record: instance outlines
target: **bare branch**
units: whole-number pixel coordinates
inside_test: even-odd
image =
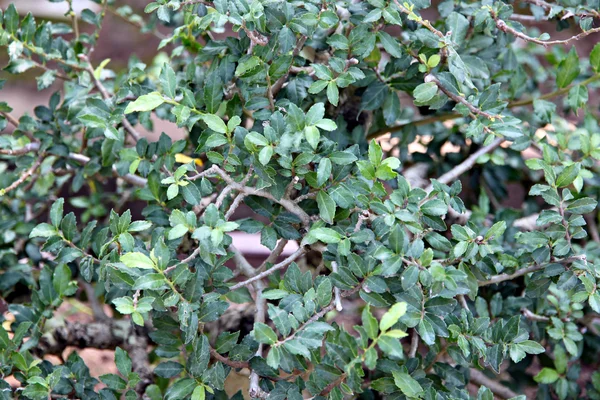
[[[0,190],[0,195],[4,195],[9,192],[15,189],[30,177],[37,169],[43,161],[43,157],[41,155],[33,164],[30,168],[23,173],[18,179],[6,188]]]
[[[506,274],[506,273],[497,275],[488,280],[478,282],[478,286],[485,286],[500,283],[508,280],[512,280],[521,276],[544,269],[547,266],[544,264],[535,264],[525,268],[521,269],[512,274]],[[556,260],[552,262],[556,263],[565,264],[569,264],[575,261],[582,261],[586,262],[587,259],[585,255],[579,255],[566,258],[561,260]]]
[[[425,82],[434,82],[443,93],[450,98],[456,102],[464,105],[468,108],[470,112],[478,116],[482,116],[490,120],[501,119],[501,116],[499,115],[490,114],[478,108],[469,102],[463,97],[455,94],[448,89],[434,76],[434,75],[430,74],[425,77]]]
[[[500,19],[494,14],[492,14],[492,18],[493,17],[499,30],[500,30],[506,33],[509,33],[525,41],[545,46],[556,45],[569,44],[570,42],[579,40],[591,34],[595,33],[600,32],[600,28],[594,28],[580,33],[567,39],[561,40],[552,40],[546,41],[531,37],[511,27],[504,21]]]
[[[470,367],[470,377],[471,381],[479,385],[483,385],[490,389],[493,393],[502,398],[507,399],[519,396],[515,392],[496,381],[489,378],[483,373],[476,369]]]
[[[225,182],[229,186],[234,190],[244,193],[246,195],[252,195],[266,198],[274,202],[279,204],[300,218],[304,226],[308,227],[310,224],[310,218],[306,212],[293,201],[285,198],[279,199],[275,198],[275,196],[264,190],[246,186],[236,181],[217,165],[214,165],[206,170],[196,175],[189,178],[191,180],[195,180],[206,176],[215,175],[219,175]]]
[[[258,274],[251,278],[245,281],[236,284],[229,288],[231,291],[236,290],[242,287],[246,286],[264,278],[279,270],[284,268],[293,262],[298,258],[305,253],[304,247],[301,247],[284,260],[270,268],[270,269]]]
[[[461,163],[456,166],[451,170],[444,174],[438,179],[437,179],[440,183],[447,184],[457,179],[461,175],[470,169],[474,166],[478,158],[482,156],[491,152],[502,144],[505,140],[502,138],[497,138],[488,145],[481,148],[475,152],[466,159]],[[429,193],[433,190],[433,186],[429,185],[425,190]]]

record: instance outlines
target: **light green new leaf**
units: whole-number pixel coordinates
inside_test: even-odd
[[[162,105],[165,101],[161,94],[157,92],[153,92],[146,95],[143,95],[139,97],[134,101],[128,104],[125,110],[125,114],[129,114],[135,112],[142,112],[151,111]]]
[[[155,263],[147,256],[142,253],[138,252],[133,252],[131,253],[127,253],[121,256],[120,261],[128,267],[133,268],[148,269],[152,269],[156,268]]]

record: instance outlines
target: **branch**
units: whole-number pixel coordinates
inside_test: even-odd
[[[456,166],[451,170],[444,174],[438,179],[437,179],[440,183],[447,184],[457,179],[461,175],[473,167],[477,161],[478,158],[486,154],[491,152],[501,145],[505,140],[502,138],[497,138],[488,145],[481,148],[475,152],[466,159],[461,163]],[[433,190],[433,186],[431,184],[425,189],[428,193]]]
[[[474,368],[470,368],[470,380],[479,385],[485,386],[491,390],[496,395],[505,399],[508,399],[519,396],[514,392],[500,383],[487,377],[484,373]]]
[[[281,262],[275,265],[270,269],[258,274],[247,280],[236,284],[229,288],[233,291],[246,286],[262,279],[283,268],[287,266],[293,262],[299,257],[305,253],[304,247],[300,247],[291,255]]]
[[[285,208],[290,212],[298,216],[301,220],[304,226],[307,227],[310,225],[310,217],[306,212],[293,201],[285,198],[277,199],[270,193],[261,189],[246,186],[241,183],[237,182],[217,165],[214,165],[206,170],[187,179],[194,180],[211,175],[219,175],[225,182],[229,186],[234,190],[244,193],[246,195],[253,195],[265,198],[279,204]]]
[[[281,89],[286,81],[289,75],[289,68],[287,73],[276,81],[271,88],[271,96],[274,98]],[[305,43],[308,36],[302,35],[298,41],[293,51],[292,56],[292,60],[299,54]],[[291,70],[291,65],[290,68]]]
[[[419,341],[419,337],[418,333],[416,329],[413,329],[412,335],[411,338],[411,343],[409,352],[408,357],[411,358],[415,358],[418,350]]]
[[[478,286],[485,286],[500,283],[508,280],[512,280],[521,276],[544,269],[547,266],[544,264],[535,264],[525,268],[521,269],[512,274],[501,274],[494,276],[489,280],[483,281],[478,282]],[[578,256],[573,256],[560,260],[556,260],[552,263],[568,264],[576,261],[582,261],[586,262],[587,260],[586,255],[580,255]]]
[[[272,345],[272,347],[275,347],[283,345],[286,342],[293,339],[298,333],[311,323],[317,321],[335,308],[335,299],[333,299],[326,307],[322,308],[319,312],[315,314],[299,327],[289,336],[284,339],[280,340]],[[341,293],[341,297],[344,298],[348,297],[358,292],[362,287],[364,282],[362,282],[352,289]]]
[[[249,363],[246,361],[234,361],[218,353],[215,349],[211,347],[210,349],[210,353],[213,358],[218,361],[233,368],[240,369],[245,368],[249,368]]]
[[[40,156],[29,169],[24,172],[18,179],[6,188],[0,190],[0,197],[11,191],[15,189],[31,176],[37,169],[43,161],[43,156]]]
[[[0,149],[0,155],[7,155],[12,156],[23,155],[33,151],[36,151],[40,148],[39,143],[35,142],[28,144],[21,148],[13,150],[7,149]]]
[[[429,74],[430,75],[426,75],[424,81],[427,82],[434,82],[443,93],[450,98],[456,102],[465,105],[470,111],[472,113],[479,116],[482,116],[490,120],[501,119],[501,116],[499,115],[490,114],[480,109],[469,102],[463,97],[453,93],[448,89],[433,75]]]
[[[496,23],[497,28],[503,32],[511,34],[525,41],[534,43],[542,45],[546,47],[550,45],[564,44],[568,44],[572,41],[576,41],[581,39],[591,34],[595,33],[600,32],[600,28],[593,28],[587,31],[584,31],[575,36],[562,40],[552,40],[546,41],[531,37],[507,25],[506,22],[500,19],[493,12],[492,15]]]
[[[79,57],[84,61],[85,61],[87,65],[85,69],[90,73],[95,85],[105,100],[109,100],[112,96],[108,92],[100,80],[96,76],[93,68],[87,55],[81,54]],[[136,143],[141,138],[141,134],[137,132],[129,122],[126,117],[123,117],[122,121],[121,121],[124,128],[132,137]]]

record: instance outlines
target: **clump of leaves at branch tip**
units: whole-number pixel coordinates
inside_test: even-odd
[[[19,12],[16,0],[0,11],[0,45],[7,49],[6,76],[25,74],[50,95],[48,104],[36,104],[33,113],[18,115],[9,102],[0,102],[0,398],[169,399],[255,398],[282,399],[403,398],[416,399],[520,398],[535,392],[538,399],[600,398],[597,354],[600,350],[600,240],[597,227],[600,144],[596,98],[600,79],[600,45],[592,43],[598,9],[594,1],[520,2],[474,2],[411,0],[326,1],[156,0],[139,11],[126,1],[94,0],[100,7],[75,14],[71,0],[63,23]],[[133,48],[127,65],[96,58],[108,16],[161,39],[153,59],[139,61]],[[65,348],[114,349],[115,373],[94,377],[82,356]],[[252,264],[233,239],[244,233],[259,236],[265,259]],[[172,123],[156,142],[144,137],[158,119]],[[89,314],[82,324],[63,311]]]

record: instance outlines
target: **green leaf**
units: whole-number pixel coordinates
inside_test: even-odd
[[[421,212],[426,215],[435,216],[440,216],[445,215],[448,211],[448,206],[441,200],[437,199],[433,199],[425,203],[421,207]]]
[[[586,214],[591,212],[595,209],[597,205],[597,201],[589,197],[585,197],[574,201],[570,203],[567,207],[567,211],[568,211],[574,214]]]
[[[381,43],[386,51],[393,57],[398,58],[402,58],[403,54],[402,49],[399,42],[394,38],[390,35],[384,31],[379,31],[377,34]]]
[[[71,271],[69,267],[65,264],[59,264],[55,269],[53,275],[53,286],[56,292],[61,296],[66,292],[69,286],[69,283],[71,279]]]
[[[434,97],[437,93],[438,88],[435,82],[429,82],[418,85],[413,92],[413,96],[416,102],[420,104],[425,104]]]
[[[555,183],[557,187],[565,187],[570,185],[576,179],[579,174],[580,170],[580,163],[576,163],[568,166],[563,169],[563,170],[558,176]]]
[[[202,385],[198,385],[194,390],[191,397],[191,400],[205,400],[206,396],[205,387]]]
[[[210,129],[216,132],[221,133],[227,133],[227,127],[223,120],[218,116],[213,114],[204,114],[206,115],[202,115],[201,119],[205,122]]]
[[[540,344],[537,342],[530,340],[526,340],[517,344],[528,354],[540,354],[545,352],[545,348]]]
[[[263,165],[267,165],[271,159],[273,154],[273,147],[269,146],[265,146],[260,150],[258,158],[259,158],[259,162]]]
[[[329,179],[332,172],[332,165],[331,160],[327,158],[323,158],[319,163],[319,165],[317,171],[317,186],[321,186],[326,183]]]
[[[394,370],[392,373],[394,378],[394,382],[397,387],[408,397],[418,397],[423,391],[423,389],[419,383],[413,378],[409,374]]]
[[[370,306],[368,305],[363,309],[362,316],[362,325],[366,332],[369,338],[373,339],[377,338],[379,330],[377,325],[377,321],[370,311]]]
[[[504,221],[500,221],[496,223],[486,232],[484,239],[486,240],[486,241],[491,239],[492,238],[497,238],[501,236],[505,232],[506,228],[506,222]]]
[[[251,57],[241,60],[237,67],[235,71],[235,76],[240,77],[249,76],[253,74],[258,67],[262,62],[260,58],[255,56],[251,56]]]
[[[127,376],[132,370],[132,363],[128,353],[119,347],[115,348],[115,362],[118,370],[123,376]]]
[[[329,278],[325,278],[318,286],[316,291],[317,299],[318,304],[322,307],[329,305],[332,299],[332,289],[333,289],[331,281]]]
[[[64,198],[58,198],[53,204],[50,211],[50,216],[52,224],[58,229],[62,220],[63,214]]]
[[[171,378],[180,375],[184,368],[180,363],[172,361],[167,361],[161,363],[157,365],[153,372],[158,376],[165,378]]]
[[[559,375],[557,371],[551,368],[545,367],[534,377],[534,380],[539,383],[546,384],[550,384],[555,382],[559,377]]]
[[[315,228],[310,231],[311,233],[316,239],[325,243],[339,243],[341,239],[341,235],[336,231],[330,228]]]
[[[559,88],[563,88],[569,85],[580,73],[579,60],[575,47],[573,46],[566,57],[560,62],[558,67],[557,74],[557,85]]]
[[[50,237],[58,234],[58,230],[53,226],[49,224],[45,223],[42,223],[33,228],[29,235],[30,238],[39,237]]]
[[[335,215],[336,205],[333,199],[323,190],[322,190],[317,193],[317,202],[319,210],[320,216],[323,220],[330,224],[333,224],[333,219]]]
[[[327,97],[329,101],[332,105],[337,106],[339,101],[339,91],[335,81],[330,81],[327,85]]]
[[[329,159],[334,163],[338,165],[347,165],[352,163],[356,161],[357,157],[353,154],[348,152],[341,151],[337,151],[330,154]]]
[[[304,134],[307,141],[311,146],[314,149],[316,149],[319,143],[320,137],[320,133],[318,129],[314,126],[306,126],[304,129]]]
[[[183,378],[174,383],[173,385],[168,388],[165,394],[164,400],[180,400],[185,398],[191,394],[194,390],[198,383],[193,379],[187,378]]]
[[[163,66],[160,77],[160,82],[164,93],[168,98],[174,99],[176,95],[177,82],[175,73],[172,67],[166,62]]]
[[[399,303],[395,303],[381,318],[379,328],[380,326],[381,331],[386,331],[399,321],[399,320],[406,312],[407,308],[407,304],[403,302]]]
[[[120,261],[128,267],[132,268],[149,269],[155,269],[156,265],[149,257],[141,253],[137,252],[133,252],[131,253],[127,253],[121,256]]]
[[[596,72],[600,72],[600,43],[597,43],[594,47],[590,54],[590,59],[589,59],[592,69]]]
[[[142,112],[151,111],[155,109],[164,103],[164,99],[160,93],[156,92],[153,92],[148,94],[140,96],[134,101],[129,103],[125,110],[124,114],[129,114],[135,112]]]
[[[153,273],[149,274],[143,275],[137,278],[133,286],[133,289],[138,290],[154,290],[163,289],[167,288],[167,286],[164,275],[159,273]]]
[[[253,329],[255,339],[260,343],[271,345],[277,342],[277,336],[273,329],[264,323],[256,322],[254,325],[254,331]]]

